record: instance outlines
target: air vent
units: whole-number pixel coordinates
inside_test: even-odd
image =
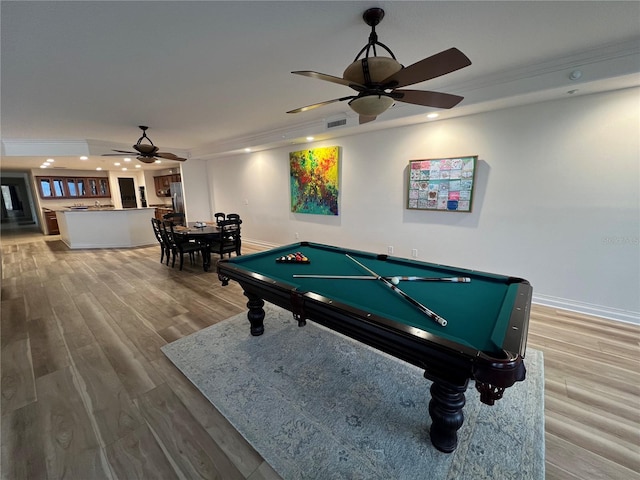
[[[327,127],[328,129],[346,125],[347,123],[346,117],[342,119],[336,120],[335,121],[331,121],[327,123]]]

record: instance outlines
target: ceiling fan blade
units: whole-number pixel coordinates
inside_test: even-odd
[[[336,99],[326,101],[306,106],[291,110],[285,113],[298,113],[303,112],[317,108],[322,106],[341,101],[349,100],[355,98],[355,96],[349,96]]]
[[[376,116],[370,116],[360,115],[359,118],[359,124],[364,124],[373,121],[378,117]]]
[[[469,58],[456,48],[451,48],[424,59],[402,69],[381,82],[387,88],[397,88],[422,82],[458,70],[472,64]]]
[[[188,159],[180,157],[172,153],[168,152],[157,152],[154,156],[172,160],[181,161],[185,161]]]
[[[352,88],[355,90],[360,91],[367,88],[365,86],[342,78],[334,76],[313,71],[294,71],[290,73],[318,79],[347,86]]]
[[[414,90],[396,90],[391,92],[390,96],[395,99],[402,102],[431,107],[448,109],[453,107],[462,101],[464,97],[456,95],[438,92]]]
[[[155,163],[156,159],[157,158],[151,157],[138,156],[137,159],[143,163],[150,164]]]

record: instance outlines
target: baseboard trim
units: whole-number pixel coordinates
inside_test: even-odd
[[[640,312],[635,312],[582,302],[575,301],[547,295],[533,294],[532,303],[575,312],[614,320],[626,323],[640,325]]]
[[[263,241],[259,240],[250,239],[250,238],[243,237],[242,240],[247,243],[254,244],[263,247],[272,248],[276,248],[282,246],[282,244],[277,244]]]

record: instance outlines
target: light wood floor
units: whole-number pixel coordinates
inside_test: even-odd
[[[158,479],[162,478],[275,479],[280,478],[158,350],[164,344],[246,310],[246,300],[237,284],[222,288],[215,274],[187,264],[182,272],[159,263],[159,248],[69,251],[56,236],[46,237],[26,231],[3,231],[1,249],[2,258],[1,339],[2,479]],[[640,479],[639,450],[640,412],[639,327],[537,306],[533,308],[528,345],[545,353],[546,478],[573,480],[604,479]],[[244,253],[261,249],[246,243]]]

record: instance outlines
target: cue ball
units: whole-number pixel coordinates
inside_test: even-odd
[[[394,285],[398,285],[400,281],[398,277],[392,277],[391,279],[391,283]]]

